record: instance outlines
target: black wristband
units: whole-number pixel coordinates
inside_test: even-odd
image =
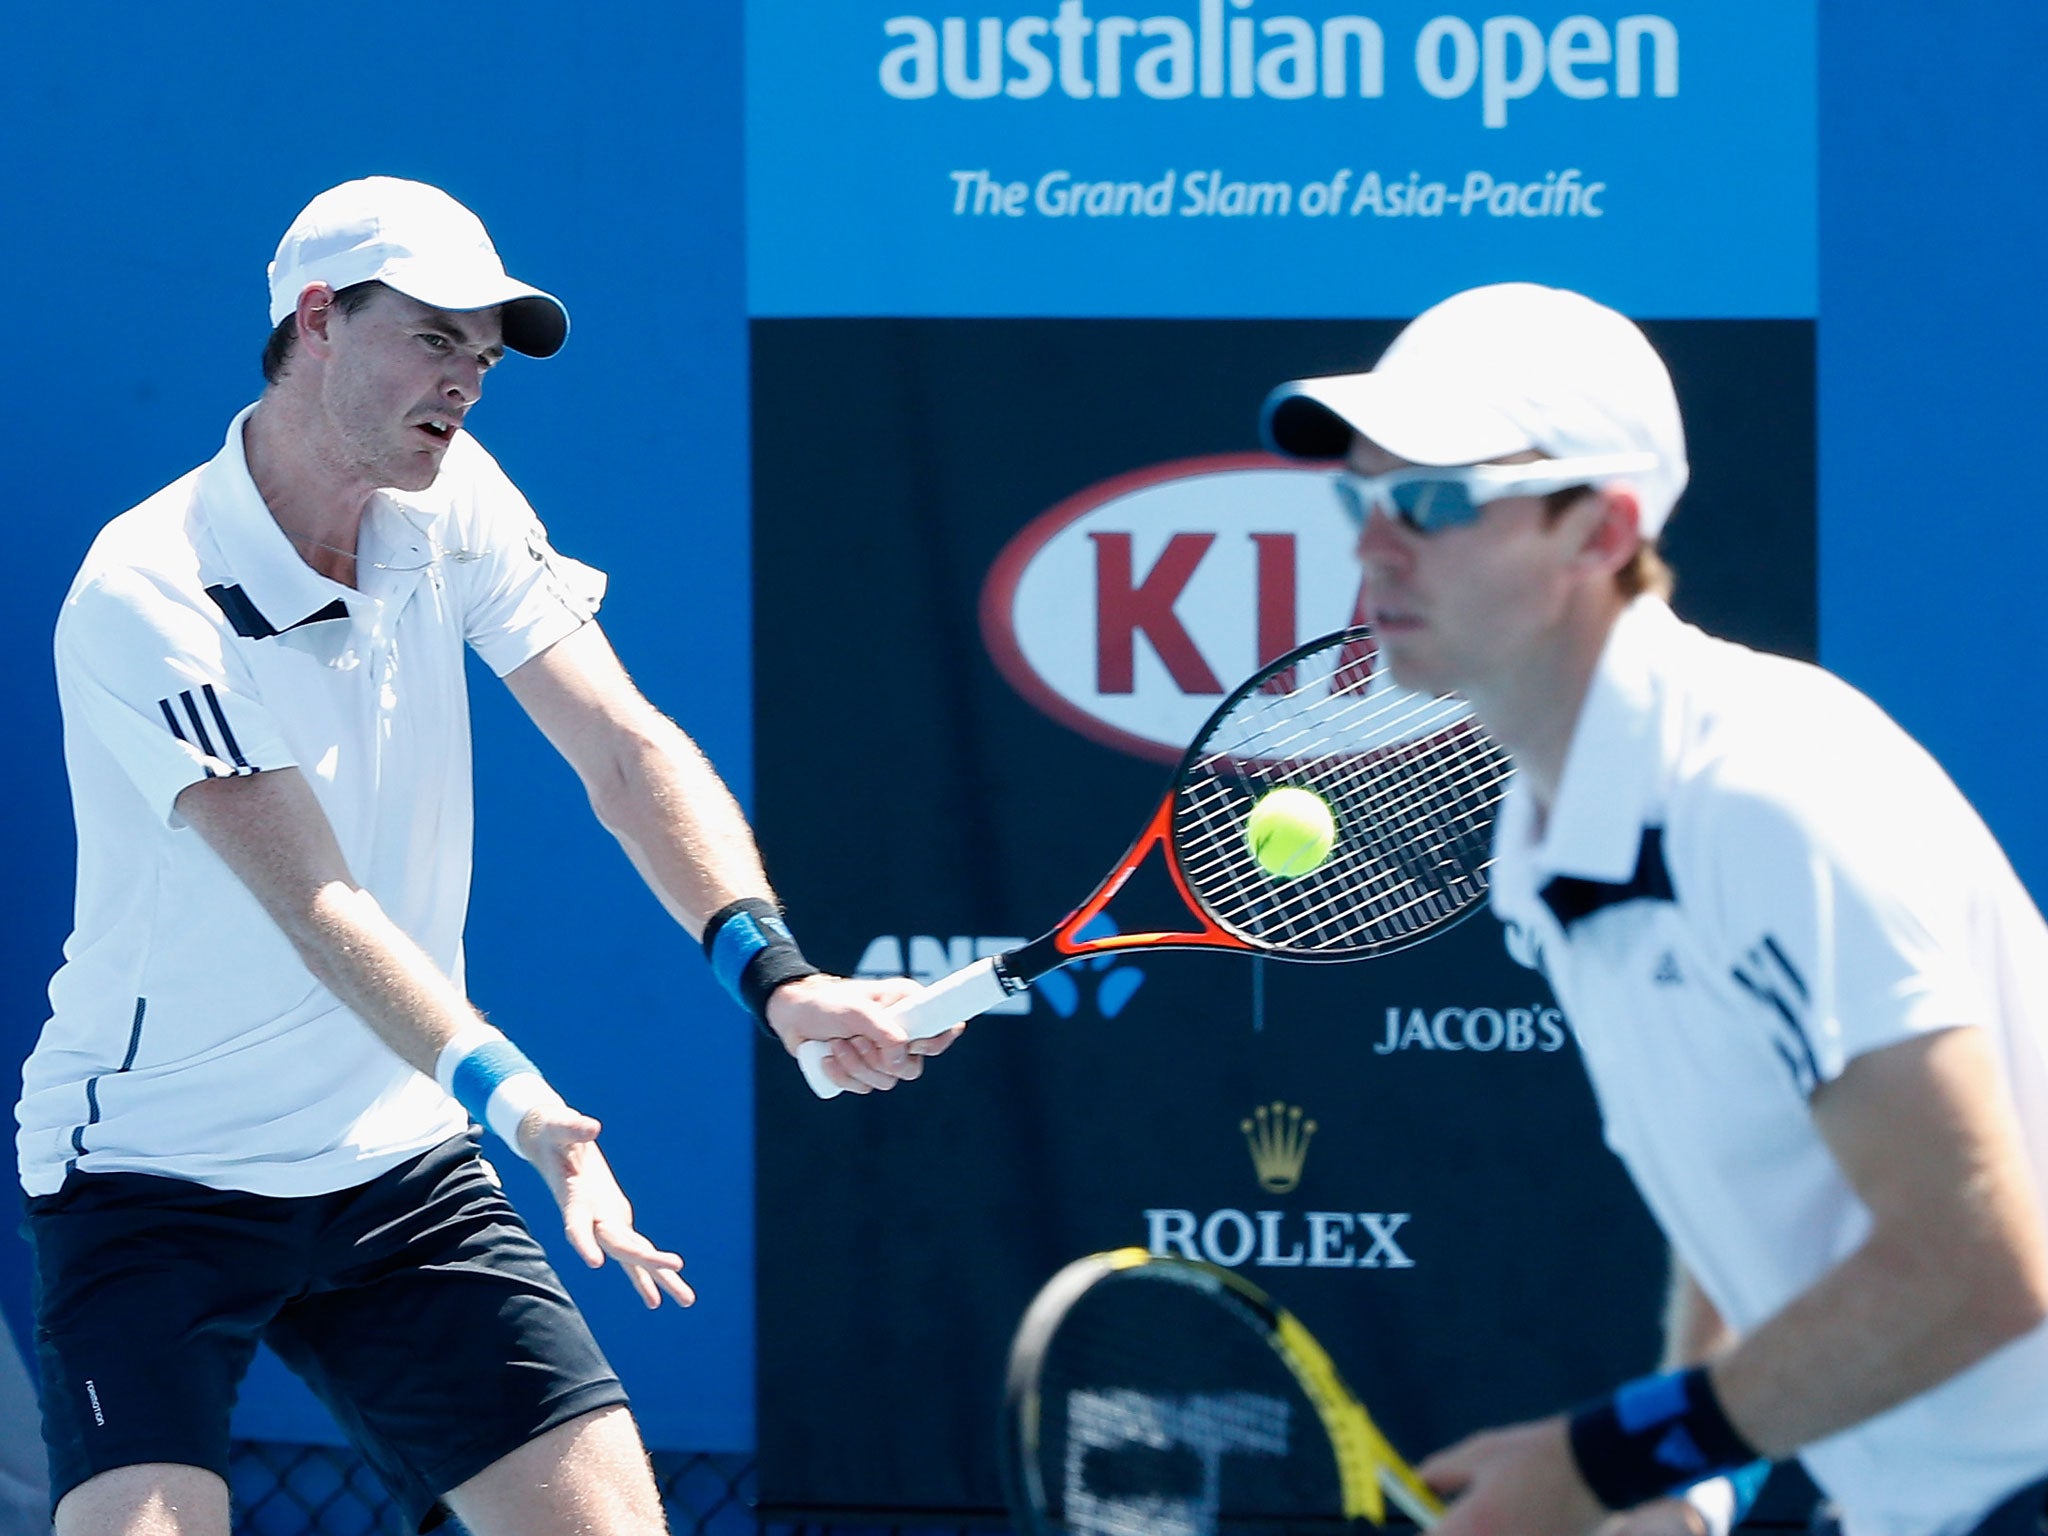
[[[742,898],[715,912],[704,928],[703,947],[718,982],[767,1030],[767,1000],[780,986],[820,972],[805,959],[773,903],[756,898]]]
[[[1622,1511],[1757,1460],[1760,1454],[1729,1421],[1704,1366],[1640,1379],[1574,1412],[1569,1423],[1570,1447],[1581,1478],[1609,1510]]]

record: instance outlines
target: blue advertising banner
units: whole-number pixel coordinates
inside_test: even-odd
[[[748,7],[749,307],[755,316],[1367,317],[1411,314],[1460,287],[1511,277],[1579,286],[1631,313],[1676,317],[1810,318],[1815,311],[1815,6],[1812,0],[1666,0],[1655,13],[1530,5],[1518,14],[1442,10],[1436,0],[1150,0],[1122,15],[1115,0],[1009,0],[981,15],[904,9],[905,0],[752,0]]]

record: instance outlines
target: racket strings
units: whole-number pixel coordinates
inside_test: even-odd
[[[1064,1536],[1300,1536],[1319,1528],[1335,1528],[1342,1508],[1342,1474],[1317,1412],[1285,1365],[1263,1323],[1209,1288],[1143,1271],[1119,1274],[1091,1288],[1068,1307],[1033,1366],[1036,1401],[1022,1445],[1021,1489],[1031,1514],[1027,1529]]]
[[[1484,890],[1467,873],[1483,867],[1484,855],[1459,848],[1468,828],[1440,809],[1427,808],[1394,829],[1398,837],[1381,837],[1379,852],[1438,849],[1433,870],[1417,870],[1415,852],[1405,857],[1373,857],[1374,849],[1360,849],[1326,867],[1312,886],[1288,894],[1261,868],[1223,843],[1210,858],[1192,863],[1194,877],[1208,903],[1240,928],[1252,929],[1265,942],[1320,949],[1352,945],[1363,933],[1416,934],[1449,909],[1460,909]],[[1369,797],[1332,794],[1326,783],[1322,791],[1342,820],[1350,820]],[[1222,817],[1228,823],[1240,822],[1248,796],[1227,795]]]
[[[1506,755],[1476,724],[1463,702],[1417,694],[1357,664],[1355,635],[1346,635],[1289,659],[1283,692],[1251,685],[1213,721],[1184,768],[1174,810],[1174,852],[1192,893],[1223,925],[1266,947],[1300,955],[1353,956],[1400,948],[1469,910],[1485,894],[1493,817],[1508,770]],[[1337,826],[1336,845],[1323,865],[1297,878],[1281,879],[1261,868],[1245,839],[1245,818],[1262,794],[1283,784],[1310,790],[1330,807]]]

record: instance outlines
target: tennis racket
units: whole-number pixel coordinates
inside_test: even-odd
[[[1174,948],[1236,950],[1306,961],[1339,961],[1386,954],[1412,945],[1466,916],[1486,895],[1492,821],[1510,761],[1459,700],[1429,696],[1402,687],[1381,667],[1370,627],[1354,626],[1302,645],[1271,663],[1235,690],[1213,713],[1176,769],[1165,796],[1128,851],[1091,894],[1051,932],[1021,947],[975,962],[943,978],[892,1014],[911,1038],[928,1038],[979,1015],[1057,967],[1110,951]],[[1307,789],[1328,804],[1337,826],[1334,847],[1324,863],[1299,877],[1277,877],[1261,867],[1245,837],[1246,816],[1265,792],[1283,785]],[[1160,856],[1187,911],[1184,928],[1081,937],[1139,867]],[[830,1046],[813,1040],[799,1047],[798,1059],[815,1093],[828,1099],[841,1091],[822,1069]]]
[[[1006,1380],[1001,1449],[1006,1496],[1019,1536],[1250,1536],[1387,1524],[1390,1506],[1424,1528],[1442,1513],[1442,1503],[1392,1448],[1305,1326],[1248,1282],[1215,1266],[1129,1248],[1079,1259],[1052,1277],[1028,1308],[1013,1341]]]

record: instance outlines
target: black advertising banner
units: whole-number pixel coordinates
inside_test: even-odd
[[[1281,379],[1368,366],[1404,319],[1462,288],[1511,278],[1573,286],[1646,322],[1673,366],[1694,446],[1694,485],[1667,535],[1684,613],[1741,640],[1813,653],[1814,6],[1807,0],[1682,0],[1605,12],[1576,5],[1462,12],[1418,0],[1020,0],[959,15],[867,1],[748,0],[748,290],[753,342],[758,823],[773,875],[813,958],[834,967],[933,978],[1048,929],[1106,872],[1157,803],[1170,765],[1223,694],[1268,659],[1353,617],[1359,574],[1327,474],[1258,454],[1258,405]],[[1216,955],[1126,955],[1057,972],[980,1022],[908,1092],[820,1104],[764,1045],[757,1085],[761,1496],[774,1509],[938,1514],[995,1508],[994,1411],[1008,1336],[1036,1286],[1077,1254],[1127,1243],[1209,1259],[1252,1276],[1318,1332],[1399,1445],[1421,1454],[1466,1429],[1552,1409],[1652,1363],[1663,1279],[1662,1246],[1600,1136],[1574,1045],[1538,978],[1511,963],[1484,914],[1415,950],[1358,965],[1302,966]],[[1106,914],[1126,929],[1147,920],[1142,876]]]
[[[818,1103],[790,1064],[764,1045],[757,1088],[761,1499],[779,1511],[942,1513],[997,1507],[993,1419],[1010,1331],[1039,1283],[1077,1254],[1130,1243],[1238,1267],[1310,1324],[1399,1446],[1419,1455],[1472,1428],[1553,1409],[1653,1363],[1663,1270],[1662,1245],[1600,1135],[1575,1048],[1539,977],[1509,960],[1484,912],[1422,947],[1374,962],[1316,966],[1186,954],[1116,957],[1060,972],[981,1021],[907,1091]],[[1171,761],[1221,695],[1266,658],[1351,619],[1359,576],[1327,476],[1257,454],[1258,403],[1278,380],[1368,364],[1398,327],[1381,321],[757,318],[753,321],[758,825],[777,885],[812,958],[835,969],[932,977],[1044,931],[1088,892],[1157,804]],[[1666,536],[1682,613],[1741,639],[1804,655],[1813,653],[1813,332],[1809,320],[1647,322],[1674,371],[1693,446],[1693,486]],[[1128,927],[1155,893],[1133,888],[1108,913]]]

